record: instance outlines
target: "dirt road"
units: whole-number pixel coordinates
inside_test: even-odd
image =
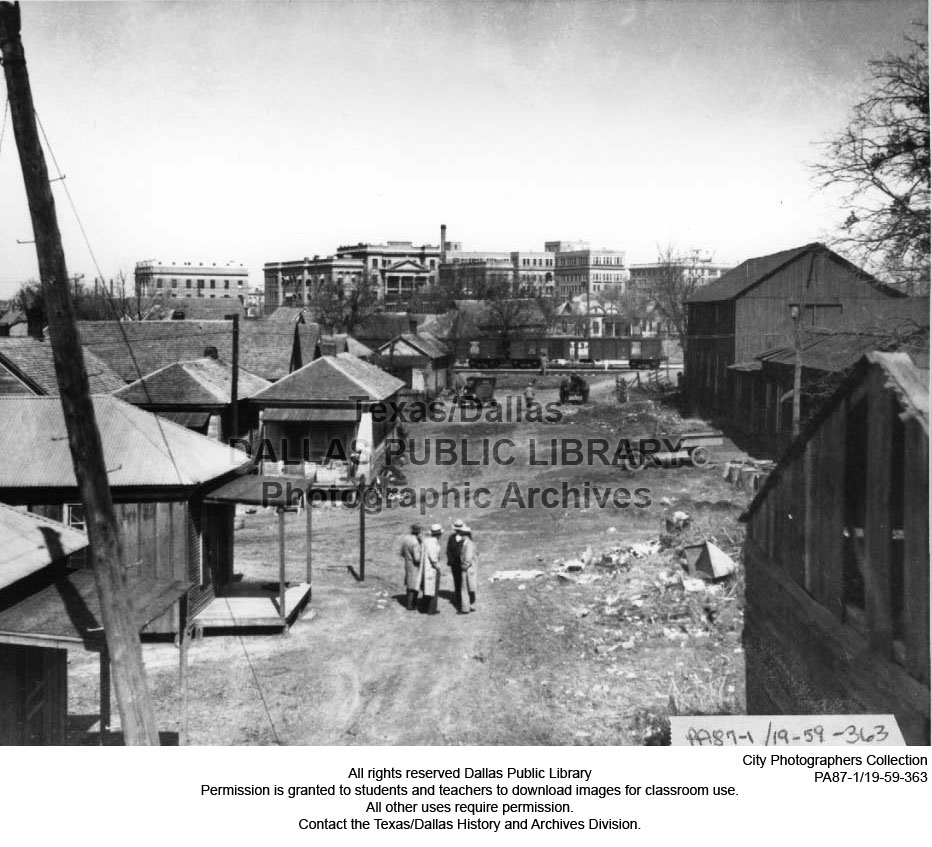
[[[736,493],[721,480],[720,468],[650,468],[636,474],[607,465],[528,465],[531,441],[539,448],[555,440],[633,437],[646,422],[635,410],[625,419],[610,399],[613,379],[594,381],[591,406],[569,410],[558,423],[414,423],[408,428],[421,459],[428,438],[467,439],[466,451],[509,438],[513,464],[464,465],[462,448],[451,465],[409,463],[405,468],[412,489],[488,489],[489,505],[420,502],[408,507],[395,504],[368,518],[366,580],[359,583],[347,570],[357,562],[356,512],[324,506],[315,515],[315,576],[311,611],[285,636],[260,635],[207,637],[190,650],[189,733],[194,744],[642,744],[652,719],[674,707],[682,711],[740,710],[743,705],[743,657],[740,646],[740,596],[686,598],[668,556],[650,554],[620,567],[589,567],[582,579],[559,575],[557,562],[579,556],[588,545],[596,553],[656,539],[665,512],[685,508],[706,534],[733,537],[739,505],[728,502]],[[455,516],[471,524],[480,553],[478,612],[460,617],[452,606],[452,578],[444,567],[439,615],[427,616],[404,609],[398,542],[413,519],[425,526],[437,520],[447,532]],[[235,539],[235,568],[256,581],[277,578],[274,514],[251,513]],[[145,654],[162,727],[177,730],[179,709],[176,648],[168,644],[146,644]],[[92,727],[96,711],[96,663],[75,652],[70,669],[70,709],[77,725]],[[525,498],[530,487],[562,489],[563,483],[579,488],[582,501],[552,508],[502,499],[511,492]],[[646,489],[650,506],[583,503],[587,484],[589,492]],[[303,520],[288,520],[289,576],[301,580],[304,560]],[[543,573],[531,579],[489,581],[496,572],[532,568]],[[540,382],[538,401],[556,400],[556,386]]]

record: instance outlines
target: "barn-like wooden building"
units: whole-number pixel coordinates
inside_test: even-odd
[[[737,363],[749,362],[764,351],[793,343],[796,330],[794,313],[805,326],[833,327],[846,321],[851,310],[864,310],[864,301],[880,300],[899,295],[822,244],[814,243],[770,255],[749,259],[691,296],[687,302],[687,334],[684,355],[684,381],[687,398],[691,405],[707,414],[724,415],[730,410],[733,394],[733,372],[728,369]]]
[[[747,660],[747,705],[749,714],[895,714],[907,743],[929,745],[929,499],[928,495],[929,389],[928,353],[870,352],[864,358],[790,446],[743,515],[748,527],[745,548],[747,610],[744,636]]]

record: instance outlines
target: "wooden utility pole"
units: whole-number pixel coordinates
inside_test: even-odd
[[[232,372],[231,395],[231,414],[230,423],[231,431],[228,438],[237,438],[239,425],[238,410],[239,352],[239,321],[240,317],[237,313],[232,316],[233,331],[232,338]]]
[[[0,43],[13,125],[35,237],[42,291],[45,300],[53,357],[75,475],[86,515],[86,524],[114,683],[126,744],[159,744],[154,710],[148,691],[140,641],[123,571],[119,534],[108,483],[103,451],[89,390],[82,349],[79,342],[66,265],[47,168],[37,132],[36,120],[20,32],[20,4],[0,2]]]

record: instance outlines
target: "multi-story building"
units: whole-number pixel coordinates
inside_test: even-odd
[[[434,286],[439,276],[440,248],[432,245],[415,245],[409,241],[390,241],[384,244],[359,243],[355,245],[341,245],[333,256],[308,258],[282,262],[272,262],[264,264],[265,294],[265,313],[270,313],[281,305],[312,304],[323,286],[335,283],[350,289],[362,281],[368,282],[377,290],[379,298],[387,303],[401,303],[420,291]]]
[[[409,241],[389,241],[384,244],[363,243],[339,246],[335,258],[361,260],[371,283],[378,284],[381,299],[390,302],[404,301],[425,288],[432,288],[438,280],[441,251],[441,247],[433,245],[415,245]]]
[[[280,306],[314,304],[323,288],[336,284],[346,289],[354,288],[365,275],[365,263],[359,259],[315,256],[291,261],[265,263],[264,268],[265,289],[264,310],[268,315]]]
[[[582,249],[560,250],[555,252],[555,264],[554,275],[556,296],[562,299],[569,299],[576,295],[597,294],[614,290],[623,293],[629,278],[629,272],[625,266],[625,251],[604,249],[596,250],[586,247]],[[563,242],[547,242],[551,246],[576,246]]]
[[[554,265],[555,257],[553,252],[515,251],[510,256],[514,272],[515,293],[521,295],[535,295],[552,296],[555,290],[554,275]]]
[[[195,297],[212,298],[235,297],[246,294],[249,290],[249,271],[243,264],[231,262],[220,264],[214,263],[209,265],[198,262],[190,262],[165,264],[158,260],[146,260],[136,264],[134,277],[136,293],[141,297],[163,296],[169,298],[180,298]]]
[[[711,257],[705,257],[697,252],[674,258],[668,262],[633,264],[629,266],[630,278],[628,290],[634,295],[647,301],[655,301],[664,285],[670,282],[672,274],[685,281],[690,281],[690,289],[699,289],[722,276],[732,266],[713,263]]]

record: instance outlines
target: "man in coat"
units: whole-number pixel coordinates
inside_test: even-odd
[[[410,533],[405,535],[402,541],[400,551],[404,567],[404,582],[406,593],[406,608],[414,611],[418,590],[418,575],[420,566],[422,541],[420,537],[421,529],[420,524],[412,524]]]
[[[461,557],[461,549],[465,536],[461,533],[465,523],[460,519],[456,519],[453,524],[453,531],[447,542],[446,553],[446,559],[453,578],[454,588],[454,601],[460,613],[466,613],[466,608],[459,603],[462,580]]]
[[[442,535],[442,526],[436,523],[430,527],[430,536],[422,541],[421,548],[421,556],[418,577],[418,586],[425,603],[425,611],[429,614],[437,614],[438,590],[439,586],[441,549],[440,544],[440,539]]]
[[[464,539],[460,552],[461,566],[461,585],[459,595],[459,609],[465,613],[468,593],[468,612],[476,612],[476,594],[478,582],[478,557],[475,544],[472,538],[471,527],[463,526],[462,531]]]

